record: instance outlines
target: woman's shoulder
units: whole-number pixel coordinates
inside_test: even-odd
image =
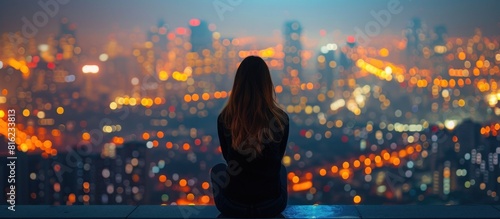
[[[219,124],[223,124],[224,122],[224,120],[223,113],[219,113],[218,117],[217,118],[217,123]]]
[[[284,123],[286,124],[284,125],[288,124],[289,120],[289,116],[288,115],[283,109],[279,108],[277,108],[277,116],[276,114],[277,118],[274,119],[276,119]]]
[[[288,121],[289,117],[288,114],[282,109],[280,107],[280,111],[284,114],[284,116]]]
[[[288,115],[283,109],[279,108],[278,107],[278,112],[281,114],[282,118],[283,118],[288,121],[289,120],[289,116]]]

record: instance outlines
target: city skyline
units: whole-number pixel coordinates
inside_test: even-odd
[[[157,17],[131,33],[128,27],[117,27],[102,34],[98,26],[106,22],[88,21],[96,26],[90,33],[73,17],[54,17],[55,24],[48,24],[48,37],[24,38],[23,33],[0,32],[0,140],[0,164],[8,161],[5,142],[13,108],[15,112],[16,140],[9,142],[17,146],[20,185],[29,189],[18,193],[20,202],[35,204],[213,204],[207,172],[213,164],[223,161],[215,127],[217,116],[231,94],[231,86],[238,64],[249,55],[260,55],[269,67],[279,105],[290,116],[290,137],[282,163],[286,166],[290,204],[373,204],[377,203],[400,204],[416,203],[443,204],[495,203],[499,201],[500,184],[500,91],[499,87],[500,33],[489,35],[496,28],[487,15],[480,18],[490,21],[490,26],[478,28],[464,24],[461,29],[473,35],[462,36],[453,31],[459,20],[452,25],[430,23],[425,11],[404,20],[394,19],[403,26],[397,27],[398,35],[390,36],[367,31],[365,38],[347,34],[337,41],[325,37],[316,41],[305,36],[313,25],[305,19],[279,19],[277,39],[261,46],[257,31],[232,37],[230,30],[220,28],[207,17],[191,16],[172,28],[175,22]],[[234,13],[248,1],[233,1]],[[400,13],[395,4],[385,9],[389,14]],[[82,42],[94,38],[86,34],[99,38],[95,45]],[[109,33],[129,39],[130,43],[120,41]],[[1,178],[7,178],[7,171],[1,171]],[[6,188],[6,181],[0,181],[0,187]],[[317,35],[330,33],[318,30]]]

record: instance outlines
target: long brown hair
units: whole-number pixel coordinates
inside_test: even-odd
[[[230,130],[232,138],[231,146],[236,150],[248,147],[253,148],[259,153],[264,149],[262,143],[276,140],[272,133],[274,124],[277,122],[279,130],[284,130],[283,112],[276,101],[276,95],[268,66],[263,59],[257,56],[248,56],[242,61],[237,70],[229,99],[221,114],[222,120],[226,127]]]

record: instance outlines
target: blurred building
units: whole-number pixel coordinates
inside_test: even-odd
[[[75,47],[77,47],[76,30],[76,24],[72,23],[71,24],[67,18],[62,18],[60,24],[60,30],[58,35],[57,35],[55,39],[57,44],[57,56],[62,56],[62,59],[71,59],[73,56]]]
[[[321,81],[328,90],[333,90],[333,81],[338,79],[338,70],[339,60],[338,45],[333,43],[329,43],[322,46],[316,57],[316,64],[318,72],[322,77]]]
[[[407,41],[406,50],[407,55],[412,56],[420,56],[423,54],[423,50],[428,37],[427,34],[427,26],[420,18],[416,17],[409,21],[407,28],[404,31],[404,35]]]
[[[168,41],[167,36],[168,30],[169,32],[168,26],[164,20],[160,19],[157,24],[156,26],[152,26],[148,32],[147,35],[147,40],[153,43],[154,44],[156,49],[164,51],[167,49],[167,45]]]
[[[69,166],[74,170],[71,173],[70,177],[63,182],[64,187],[69,187],[71,192],[72,190],[76,198],[75,204],[86,204],[95,203],[100,194],[96,192],[97,187],[96,184],[103,180],[100,173],[103,167],[99,154],[92,151],[93,145],[89,142],[81,142],[74,146],[67,156],[72,156],[75,160],[76,165],[73,167]]]
[[[434,50],[435,53],[441,55],[448,51],[447,50],[446,46],[448,38],[447,35],[447,29],[445,25],[439,25],[435,26],[431,36],[432,46]]]
[[[212,51],[212,33],[209,29],[209,25],[206,21],[194,18],[189,21],[189,26],[191,34],[190,35],[191,51],[193,52],[197,52],[201,54],[205,49]]]
[[[64,153],[50,159],[45,159],[38,154],[34,154],[29,156],[29,169],[26,174],[29,176],[28,187],[30,204],[44,204],[65,205],[74,203],[68,200],[69,196],[72,192],[73,187],[64,187],[63,182],[71,183],[71,177],[67,165],[61,165],[67,162],[65,160],[66,157]]]
[[[128,142],[116,148],[116,153],[115,164],[112,169],[113,173],[114,181],[112,190],[117,194],[113,196],[115,203],[120,204],[136,205],[144,203],[149,200],[149,193],[150,189],[148,185],[148,168],[146,168],[147,164],[147,142],[131,141],[133,142]]]
[[[297,21],[289,21],[285,22],[283,34],[284,34],[284,46],[283,48],[285,57],[284,58],[284,70],[286,77],[295,78],[299,78],[302,82],[304,79],[303,75],[304,73],[302,67],[302,59],[301,55],[302,49],[301,36],[302,32],[302,28],[301,24]]]

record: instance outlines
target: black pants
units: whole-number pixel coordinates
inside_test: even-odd
[[[219,163],[211,169],[210,173],[212,185],[212,189],[214,196],[214,201],[217,208],[224,216],[229,217],[274,217],[279,216],[282,211],[286,208],[288,196],[287,189],[287,175],[286,168],[281,164],[280,174],[281,188],[280,195],[277,199],[269,200],[259,203],[251,205],[237,202],[230,199],[224,196],[222,191],[227,187],[229,177],[226,170],[227,164]]]

